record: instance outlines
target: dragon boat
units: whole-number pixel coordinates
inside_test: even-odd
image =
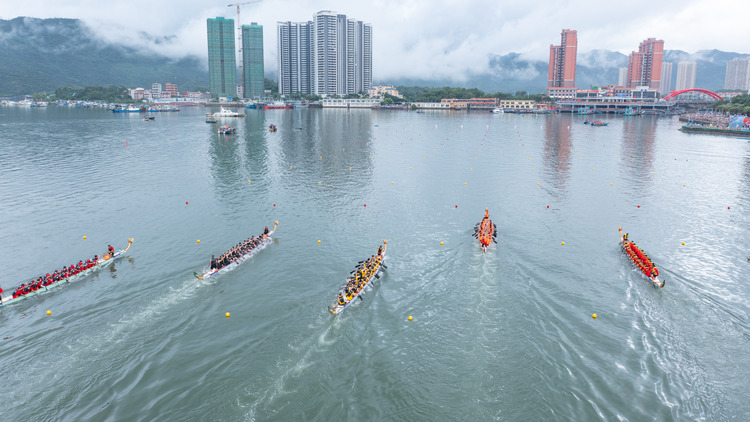
[[[202,280],[223,273],[230,271],[238,266],[264,248],[274,240],[270,237],[275,231],[278,225],[278,221],[275,221],[273,229],[260,237],[260,243],[237,259],[225,266],[220,268],[212,269],[208,267],[203,270],[201,274],[194,272],[194,276]]]
[[[665,284],[665,280],[659,280],[659,271],[648,256],[633,242],[628,239],[628,234],[622,234],[622,227],[619,227],[620,241],[623,249],[630,259],[646,278],[651,282],[654,287],[663,288]]]
[[[329,312],[334,315],[340,314],[342,312],[358,298],[362,300],[365,292],[371,290],[376,280],[380,279],[386,268],[385,264],[387,244],[387,240],[384,240],[382,250],[379,248],[378,253],[372,258],[360,262],[350,276],[345,284],[339,291],[333,304],[328,307]]]
[[[480,244],[480,248],[481,248],[483,252],[486,252],[491,242],[497,243],[495,239],[497,234],[497,230],[496,226],[489,218],[489,213],[487,208],[485,208],[485,216],[480,223],[475,226],[475,231],[473,236],[477,238]]]
[[[56,287],[67,284],[82,278],[89,274],[99,270],[110,265],[117,259],[123,256],[129,249],[134,240],[133,238],[129,238],[127,246],[125,248],[115,252],[111,255],[107,254],[98,259],[92,266],[75,274],[62,278],[45,286],[42,286],[37,289],[21,295],[14,297],[10,295],[3,298],[0,304],[0,306],[12,304],[33,296],[46,292]]]

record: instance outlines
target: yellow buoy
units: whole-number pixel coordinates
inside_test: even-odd
[[[596,170],[592,168],[592,171],[594,171]]]
[[[319,184],[322,184],[322,181],[319,181]]]
[[[467,186],[467,183],[465,183],[465,186]]]
[[[317,243],[320,244],[321,242],[321,240],[318,240]]]
[[[540,183],[538,183],[539,188],[540,187]]]
[[[612,182],[610,185],[611,186],[613,186]]]
[[[685,242],[682,242],[682,245],[685,245]]]
[[[412,316],[408,316],[408,320],[411,321],[413,320],[413,317]]]
[[[51,315],[51,311],[49,309],[46,313],[48,316]]]
[[[562,243],[561,241],[561,245],[565,245],[565,244],[564,240]]]
[[[352,170],[352,167],[349,167],[349,170]]]
[[[320,159],[322,159],[322,155],[321,154]]]
[[[85,239],[87,238],[84,234],[83,239],[83,240],[87,240]]]
[[[248,180],[248,183],[251,183],[251,180]]]
[[[197,243],[200,243],[200,239],[199,240],[198,238]]]
[[[394,184],[394,182],[391,183]]]
[[[226,318],[229,318],[230,317],[230,313],[228,312],[225,314]]]
[[[294,167],[290,166],[290,170],[291,169]]]
[[[444,244],[444,242],[440,242],[440,245],[443,246]]]
[[[592,316],[593,319],[596,319],[597,318],[597,314],[595,312]]]

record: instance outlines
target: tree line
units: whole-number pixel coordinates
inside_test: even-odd
[[[727,112],[731,114],[739,114],[750,115],[750,95],[746,94],[734,96],[731,100],[724,100],[718,101],[713,104],[712,108],[720,111]]]

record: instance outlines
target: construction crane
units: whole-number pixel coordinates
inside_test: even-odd
[[[242,97],[245,97],[244,88],[243,56],[242,41],[242,29],[240,21],[240,7],[246,5],[263,1],[260,0],[247,1],[249,2],[235,3],[230,4],[226,7],[236,7],[237,15],[237,26],[238,30],[237,41],[239,57],[238,61],[239,65],[239,84],[243,91]]]

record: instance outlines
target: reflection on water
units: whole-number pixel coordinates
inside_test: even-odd
[[[632,186],[637,189],[634,193],[643,196],[646,183],[650,186],[653,181],[653,175],[655,155],[655,135],[657,123],[655,116],[643,116],[638,118],[625,118],[622,123],[623,133],[620,149],[621,163],[621,170],[627,179],[633,182]]]
[[[571,133],[573,121],[567,116],[557,115],[559,116],[551,116],[545,120],[546,124],[544,131],[544,150],[543,157],[545,168],[544,174],[555,187],[555,192],[561,194],[566,194],[566,185],[568,181],[571,162],[572,150]]]

